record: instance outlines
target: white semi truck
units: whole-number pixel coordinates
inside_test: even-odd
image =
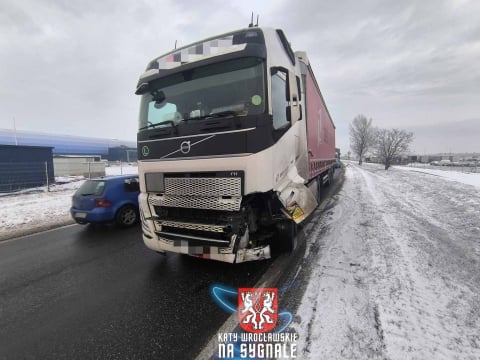
[[[136,94],[141,96],[138,135],[139,170],[141,193],[139,198],[144,242],[148,248],[158,252],[173,252],[233,263],[270,258],[271,251],[291,251],[295,246],[296,227],[310,215],[317,206],[321,185],[332,181],[335,162],[335,129],[305,52],[294,52],[282,31],[268,28],[251,27],[211,38],[174,50],[151,61],[138,81]]]

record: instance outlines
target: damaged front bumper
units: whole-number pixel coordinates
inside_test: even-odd
[[[143,233],[143,240],[147,247],[158,252],[175,252],[204,259],[208,259],[231,263],[238,263],[272,258],[271,257],[270,250],[270,246],[268,245],[260,247],[239,249],[235,252],[233,248],[229,247],[207,246],[192,245],[188,240],[170,240],[153,233],[153,236]]]
[[[174,252],[205,259],[208,259],[231,263],[238,263],[272,258],[269,245],[254,247],[249,247],[248,234],[248,227],[238,234],[230,233],[226,236],[224,226],[216,224],[197,223],[181,221],[163,220],[155,218],[145,218],[142,211],[141,213],[143,240],[146,246],[151,249],[158,252]]]

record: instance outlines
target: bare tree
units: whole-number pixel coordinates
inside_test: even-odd
[[[364,156],[368,150],[374,143],[374,136],[375,130],[372,124],[372,119],[368,119],[363,115],[357,115],[353,120],[349,127],[350,131],[350,146],[352,150],[359,158],[359,165],[361,165],[363,161]]]
[[[394,129],[389,130],[385,129],[380,129],[376,131],[376,144],[375,144],[377,155],[379,159],[385,166],[385,171],[392,165],[392,161],[397,157],[401,155],[407,151],[410,145],[413,140],[413,133],[404,130]]]

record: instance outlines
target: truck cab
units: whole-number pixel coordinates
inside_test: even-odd
[[[174,252],[234,263],[269,258],[272,250],[290,250],[294,247],[295,226],[306,218],[317,206],[317,178],[334,165],[335,157],[334,128],[305,53],[295,54],[282,31],[266,28],[247,28],[207,39],[170,52],[151,61],[138,81],[136,94],[140,96],[139,129],[137,137],[141,194],[139,198],[144,242],[151,250]],[[325,150],[333,145],[333,153],[324,158]],[[319,117],[326,122],[318,125]],[[309,131],[315,132],[315,136],[308,136]],[[310,116],[315,124],[307,122]]]

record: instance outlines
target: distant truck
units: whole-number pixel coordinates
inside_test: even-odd
[[[173,252],[233,263],[269,258],[272,251],[291,251],[295,246],[296,227],[312,213],[319,203],[321,186],[333,181],[335,161],[335,127],[325,103],[305,52],[294,52],[282,30],[250,27],[211,38],[174,50],[151,61],[138,81],[136,94],[141,95],[138,136],[139,172],[141,193],[139,197],[144,242],[148,248],[158,252]]]

